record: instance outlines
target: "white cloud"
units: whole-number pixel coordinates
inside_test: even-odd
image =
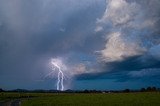
[[[78,64],[71,69],[72,72],[70,73],[73,75],[77,75],[86,73],[86,65],[81,63],[79,64]]]
[[[156,6],[160,4],[160,2],[156,0],[152,1],[146,1],[147,4],[148,2],[147,8],[145,4],[145,3],[141,2],[144,4],[137,3],[136,1],[128,2],[126,1],[128,0],[106,0],[106,9],[102,17],[102,18],[97,20],[97,23],[102,25],[103,26],[102,24],[108,24],[106,23],[110,22],[115,26],[119,25],[122,29],[123,26],[124,28],[129,27],[138,29],[141,28],[153,27],[159,19],[159,15],[158,17],[157,14],[159,11],[159,7]],[[155,6],[154,9],[151,7]]]
[[[101,26],[97,26],[95,30],[95,32],[98,32],[103,30],[103,27]]]
[[[89,61],[85,61],[87,62],[79,63],[75,64],[71,66],[68,67],[71,67],[67,70],[70,75],[72,76],[84,74],[88,74],[102,72],[102,70],[100,70],[99,65],[96,64],[98,63],[94,64],[93,63]]]
[[[107,2],[107,6],[104,14],[102,18],[97,21],[100,23],[108,23],[106,22],[110,21],[114,24],[112,25],[118,25],[125,24],[133,19],[135,14],[139,12],[138,11],[139,5],[134,2],[132,3],[128,3],[124,0],[110,0]]]
[[[96,32],[101,31],[102,31],[103,28],[104,33],[107,32],[106,37],[107,38],[106,43],[104,47],[105,48],[98,52],[100,52],[102,61],[109,62],[116,61],[120,61],[126,58],[127,57],[129,57],[137,55],[141,55],[146,52],[154,45],[158,45],[159,39],[154,40],[156,39],[153,36],[154,31],[157,29],[156,25],[159,21],[160,20],[158,15],[157,14],[159,11],[157,5],[159,2],[155,0],[156,1],[146,1],[147,3],[143,2],[145,1],[140,2],[136,1],[120,0],[106,0],[106,9],[102,17],[103,18],[97,19],[97,26],[95,30]],[[156,55],[154,51],[154,55],[155,57],[159,56],[157,53]],[[149,51],[153,52],[153,49]],[[155,6],[154,9],[153,8],[152,10],[153,6]],[[145,4],[149,3],[149,5]],[[149,53],[152,54],[153,54],[153,53]]]
[[[110,36],[107,36],[107,42],[105,46],[105,49],[101,50],[102,60],[106,62],[118,61],[122,60],[126,57],[137,55],[141,55],[139,54],[143,53],[144,49],[141,48],[140,49],[139,44],[133,42],[133,43],[127,41],[127,37],[126,39],[124,39],[122,34],[119,32],[114,32],[108,35]]]

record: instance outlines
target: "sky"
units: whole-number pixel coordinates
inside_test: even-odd
[[[0,88],[7,89],[15,89],[19,88],[24,89],[56,89],[58,71],[53,69],[52,68],[51,60],[56,58],[59,62],[64,75],[64,89],[71,89],[78,90],[89,89],[106,90],[135,89],[151,86],[160,87],[160,10],[160,0],[0,0]]]

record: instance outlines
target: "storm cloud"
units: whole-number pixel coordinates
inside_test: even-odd
[[[147,80],[144,85],[150,84],[149,77],[155,83],[159,82],[158,78],[160,67],[160,29],[159,31],[160,23],[160,1],[158,0],[102,0],[23,0],[25,1],[17,0],[1,0],[0,3],[0,87],[7,89],[20,88],[25,88],[30,89],[41,88],[48,89],[55,88],[56,74],[55,72],[51,77],[43,78],[52,71],[49,63],[51,58],[60,58],[66,66],[67,68],[65,72],[66,78],[66,89],[72,87],[72,81],[75,89],[80,88],[85,89],[85,84],[76,85],[76,81],[78,83],[82,81],[95,80],[106,79],[104,80],[112,79],[113,83],[119,82],[132,81],[138,78],[140,78],[143,83],[143,80]],[[53,85],[48,85],[51,81]],[[137,80],[138,84],[139,80]]]

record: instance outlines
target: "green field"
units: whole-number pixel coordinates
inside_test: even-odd
[[[24,106],[160,106],[160,92],[145,92],[143,93],[104,93],[106,94],[98,93],[90,93],[86,94],[80,93],[81,94],[67,93],[60,94],[52,93],[12,93],[6,93],[0,94],[0,101],[15,99],[21,98],[21,105]]]

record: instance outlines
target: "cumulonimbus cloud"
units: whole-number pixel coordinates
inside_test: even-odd
[[[96,32],[101,31],[106,32],[106,41],[105,48],[98,52],[102,55],[99,57],[103,60],[102,61],[108,62],[119,61],[123,60],[126,58],[138,55],[142,55],[147,52],[148,52],[150,48],[159,44],[159,40],[158,38],[155,42],[155,30],[157,26],[156,22],[159,22],[159,16],[155,15],[159,11],[157,6],[156,3],[160,3],[156,0],[150,1],[145,1],[141,2],[128,0],[107,0],[106,3],[106,9],[102,17],[103,18],[98,19],[97,22],[97,26],[95,30]],[[151,11],[150,9],[152,5],[156,6],[152,8],[155,8],[154,13],[150,13]],[[150,5],[148,6],[145,4],[149,3]]]
[[[103,55],[102,60],[107,61],[105,62],[110,62],[114,61],[123,60],[123,58],[133,56],[142,54],[145,50],[146,49],[141,48],[138,43],[131,42],[130,43],[126,37],[126,39],[122,37],[125,37],[119,32],[114,32],[110,34],[107,37],[107,42],[105,46],[105,49],[101,50],[101,54]]]

